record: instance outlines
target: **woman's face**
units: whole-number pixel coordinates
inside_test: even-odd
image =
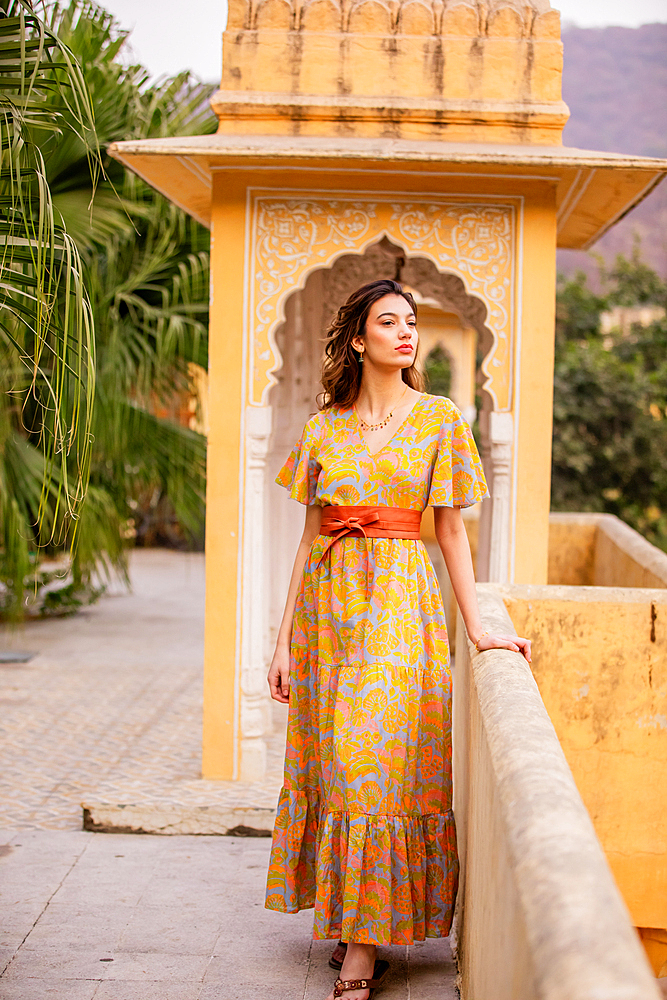
[[[374,302],[367,317],[364,337],[355,337],[351,345],[358,351],[363,351],[363,361],[378,368],[395,370],[410,367],[413,363],[416,355],[418,340],[415,315],[409,304],[403,296],[396,294],[389,294]]]

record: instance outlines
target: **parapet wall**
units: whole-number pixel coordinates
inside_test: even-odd
[[[650,543],[639,533],[613,515],[601,513],[552,513],[550,515],[549,553],[549,583],[555,585],[667,588],[667,554]]]
[[[664,802],[667,785],[667,590],[659,589],[601,587],[507,586],[498,587],[516,629],[533,640],[533,673],[577,785],[636,926],[644,928],[667,928],[667,813]]]
[[[456,925],[463,1000],[631,1000],[659,1000],[656,984],[602,851],[531,672],[521,655],[499,649],[476,655],[459,620],[455,675],[454,736],[455,813],[462,869]],[[490,584],[477,586],[483,620],[490,629],[516,634],[497,589]]]

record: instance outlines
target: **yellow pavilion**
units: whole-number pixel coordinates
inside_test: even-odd
[[[265,676],[301,521],[273,478],[315,404],[323,331],[336,308],[358,284],[379,277],[397,277],[412,289],[420,302],[426,351],[439,345],[452,360],[452,396],[471,420],[479,393],[481,452],[492,496],[480,508],[476,571],[522,628],[553,637],[554,582],[570,591],[617,590],[624,578],[595,576],[593,548],[603,539],[606,522],[549,520],[556,248],[586,249],[645,197],[664,177],[667,161],[563,147],[560,137],[569,113],[561,97],[562,50],[559,13],[542,0],[232,0],[222,48],[222,83],[210,101],[220,123],[216,134],[114,143],[110,153],[211,230],[211,277],[207,534],[207,581],[203,777],[260,782],[265,773],[270,714]],[[633,868],[622,845],[616,867],[610,846],[602,840],[637,927],[667,928],[667,866],[649,868],[658,843],[667,851],[667,823],[651,812],[655,837]],[[538,649],[535,675],[564,748],[568,739],[563,687],[583,686],[581,656],[569,643],[567,654],[576,678],[556,683]],[[568,760],[588,807],[604,771],[581,758],[581,726]],[[490,975],[463,994],[470,1000],[499,1000],[530,996],[577,999],[576,992],[502,992]],[[644,706],[638,740],[650,732],[658,781],[667,779],[667,737]],[[647,905],[650,887],[631,902],[630,884],[655,877],[664,889],[662,905]],[[665,601],[665,566],[637,586]],[[571,596],[588,625],[595,622],[590,595]],[[667,636],[660,636],[659,675],[667,694]],[[615,636],[619,615],[607,605],[597,616]],[[647,776],[629,766],[622,785],[629,791]],[[635,762],[650,752],[642,741],[627,744]],[[602,663],[600,643],[586,650],[587,664]],[[615,1000],[654,996],[644,991],[613,994]],[[460,635],[457,671],[467,654]],[[618,667],[626,695],[633,681]],[[630,818],[619,842],[629,844]],[[617,552],[636,551],[618,541]],[[627,556],[635,567],[645,556]]]

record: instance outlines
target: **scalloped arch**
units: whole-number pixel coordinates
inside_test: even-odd
[[[431,263],[438,272],[445,272],[459,279],[466,295],[482,302],[486,310],[485,328],[489,330],[492,343],[483,363],[484,387],[497,411],[511,410],[516,313],[515,304],[516,204],[509,198],[502,203],[479,200],[384,194],[376,195],[363,194],[261,190],[250,192],[250,259],[246,274],[248,284],[246,326],[249,362],[247,398],[251,405],[265,405],[281,360],[274,333],[284,319],[286,298],[304,285],[311,271],[331,266],[342,254],[361,253],[384,236],[404,250],[408,258],[421,258]]]

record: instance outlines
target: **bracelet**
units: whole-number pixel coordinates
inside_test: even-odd
[[[478,639],[474,644],[475,649],[478,653],[480,652],[478,644],[481,640],[484,637],[490,634],[489,630],[486,630],[480,635]]]

